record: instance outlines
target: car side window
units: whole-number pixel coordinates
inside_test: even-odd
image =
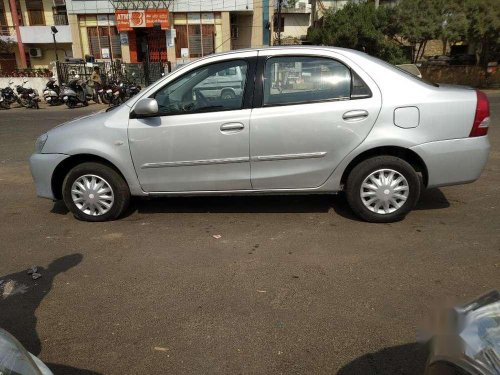
[[[351,96],[351,72],[349,68],[335,60],[321,57],[289,56],[285,57],[276,57],[268,59],[265,66],[264,95],[263,106],[307,103],[330,100],[349,100]]]
[[[246,61],[242,60],[233,60],[207,65],[188,72],[165,86],[155,93],[154,98],[158,101],[159,115],[173,115],[241,109],[243,102],[243,96],[245,88],[248,65]]]

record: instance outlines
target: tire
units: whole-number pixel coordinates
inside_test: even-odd
[[[106,165],[94,162],[87,162],[78,165],[69,171],[63,182],[62,192],[64,203],[77,219],[92,222],[100,222],[113,220],[119,218],[128,207],[130,200],[130,193],[128,185],[119,173]],[[105,181],[97,190],[89,189],[93,182],[100,182]],[[97,198],[97,192],[100,192],[102,199]],[[90,185],[81,182],[90,180]],[[87,189],[81,189],[81,184]],[[108,187],[110,191],[106,191]],[[77,195],[74,191],[78,191]],[[79,202],[77,198],[81,198]],[[89,200],[91,204],[88,205]]]
[[[354,167],[347,178],[346,189],[347,200],[354,213],[363,220],[376,223],[386,223],[398,221],[404,218],[408,212],[412,210],[418,201],[422,184],[418,175],[411,165],[402,159],[391,156],[378,156],[363,161]],[[366,179],[367,184],[363,185]],[[374,178],[369,179],[370,175]]]
[[[229,90],[226,90],[221,93],[221,99],[226,100],[234,99],[236,97],[234,93],[235,92],[233,92]]]
[[[72,109],[76,107],[76,105],[73,101],[69,100],[68,100],[64,103],[66,104],[68,108]]]

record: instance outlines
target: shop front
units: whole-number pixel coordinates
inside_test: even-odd
[[[162,63],[164,64],[168,62],[167,45],[167,38],[166,34],[170,24],[169,19],[169,12],[165,9],[157,9],[153,10],[117,10],[115,14],[116,18],[117,29],[121,36],[122,44],[128,44],[129,54],[131,63]]]

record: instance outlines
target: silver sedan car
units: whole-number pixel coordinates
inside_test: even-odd
[[[487,160],[490,147],[487,135],[489,120],[489,102],[483,93],[470,88],[429,83],[382,61],[360,52],[346,49],[322,47],[280,47],[227,52],[197,60],[179,69],[148,87],[118,108],[65,123],[40,136],[30,162],[38,196],[62,201],[79,220],[104,221],[118,218],[127,207],[131,196],[164,196],[254,194],[321,194],[345,191],[349,204],[359,217],[369,222],[390,222],[402,219],[416,204],[422,189],[471,182],[478,178]],[[220,91],[221,72],[239,72],[239,82],[229,81],[235,95],[207,95],[212,84]]]

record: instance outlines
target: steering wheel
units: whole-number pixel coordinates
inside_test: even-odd
[[[206,107],[210,106],[210,104],[207,99],[201,92],[200,90],[196,90],[195,92],[196,100],[200,102],[201,106],[199,104],[198,107]]]

